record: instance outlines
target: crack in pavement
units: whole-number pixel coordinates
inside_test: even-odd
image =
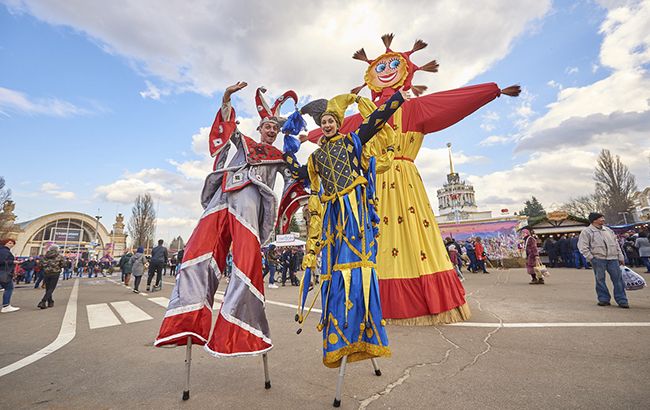
[[[501,329],[503,328],[503,319],[498,315],[492,312],[487,311],[492,315],[499,321],[499,326],[489,332],[483,340],[483,342],[486,346],[486,348],[475,356],[472,361],[472,362],[465,365],[460,368],[460,370],[450,377],[453,377],[462,372],[468,368],[474,366],[482,356],[486,354],[491,350],[492,346],[489,342],[490,338]]]
[[[382,390],[359,402],[358,410],[365,410],[369,405],[383,396],[390,394],[392,390],[406,382],[410,378],[412,370],[428,366],[438,366],[446,363],[453,349],[460,349],[460,347],[445,336],[441,330],[436,325],[434,327],[444,341],[454,346],[446,350],[444,357],[440,360],[435,362],[427,362],[415,364],[406,368],[402,374],[403,375],[393,382],[389,384]]]

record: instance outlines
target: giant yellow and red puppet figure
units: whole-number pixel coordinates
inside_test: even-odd
[[[411,90],[416,97],[405,102],[395,113],[389,122],[396,134],[394,157],[390,168],[377,176],[378,211],[380,218],[379,248],[377,254],[377,269],[383,315],[390,323],[406,325],[430,325],[467,320],[471,314],[465,299],[465,293],[447,253],[421,178],[414,163],[426,134],[441,130],[454,124],[502,94],[517,96],[521,89],[516,85],[502,90],[493,82],[423,95],[427,87],[411,85],[416,71],[436,72],[439,66],[435,60],[418,67],[410,58],[413,53],[428,46],[418,39],[410,51],[396,52],[390,48],[393,34],[381,36],[387,51],[375,59],[369,59],[363,49],[354,53],[353,58],[366,62],[368,66],[364,76],[365,83],[352,91],[357,94],[365,85],[371,90],[373,102],[378,106],[388,100],[398,89]],[[364,118],[357,114],[345,118],[341,128],[343,134],[358,128]],[[306,138],[316,143],[321,137],[321,130],[313,130]]]

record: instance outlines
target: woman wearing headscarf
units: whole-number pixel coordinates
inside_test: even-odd
[[[542,276],[537,274],[535,271],[535,267],[539,264],[540,261],[536,238],[533,235],[531,230],[527,229],[523,229],[521,232],[523,236],[524,246],[526,254],[526,264],[527,272],[532,278],[530,284],[544,284],[544,280]]]
[[[130,260],[131,266],[131,272],[134,278],[134,286],[133,293],[139,293],[139,287],[143,274],[145,270],[145,266],[147,261],[145,256],[143,247],[138,247],[136,253],[132,256]]]

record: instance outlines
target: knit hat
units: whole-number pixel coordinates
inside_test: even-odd
[[[594,222],[596,220],[604,216],[603,214],[596,212],[591,212],[588,217],[588,218],[590,224]]]

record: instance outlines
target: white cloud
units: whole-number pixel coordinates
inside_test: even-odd
[[[551,87],[556,89],[561,90],[563,89],[563,85],[559,83],[554,80],[551,80],[547,82],[547,85]]]
[[[24,93],[11,89],[0,87],[0,112],[8,116],[10,112],[15,112],[33,115],[45,115],[57,117],[69,117],[77,115],[85,115],[91,113],[88,110],[78,107],[71,103],[55,98],[33,98]]]
[[[63,191],[60,186],[54,183],[50,182],[46,182],[41,185],[40,192],[45,194],[50,195],[58,199],[70,200],[75,199],[76,196],[74,192],[68,191]]]
[[[493,135],[486,138],[479,142],[480,147],[481,146],[491,146],[495,145],[504,144],[511,141],[512,139],[508,137],[496,135]]]
[[[143,91],[139,92],[142,98],[149,98],[155,100],[160,100],[161,96],[169,95],[172,92],[168,89],[162,89],[162,90],[152,83],[147,80],[145,82],[147,89]]]
[[[414,0],[406,4],[383,1],[332,1],[325,6],[320,3],[281,1],[262,3],[250,0],[237,2],[198,0],[190,3],[180,0],[166,1],[164,7],[154,0],[97,2],[79,0],[60,1],[13,0],[8,3],[13,13],[28,13],[51,24],[69,26],[87,35],[107,52],[127,57],[144,76],[151,76],[178,92],[189,91],[211,94],[238,80],[245,80],[256,86],[242,92],[242,96],[251,109],[254,89],[261,82],[276,94],[293,87],[303,96],[307,95],[328,97],[360,84],[366,67],[362,62],[351,60],[351,53],[364,46],[371,58],[384,51],[379,36],[390,31],[398,32],[392,48],[400,51],[409,49],[418,37],[432,44],[429,49],[414,54],[415,64],[422,64],[434,58],[442,64],[438,75],[416,73],[415,84],[426,84],[433,90],[463,85],[506,55],[517,38],[528,31],[536,20],[542,18],[551,8],[550,1],[529,0],[516,2],[498,1],[475,7],[458,7],[454,0],[434,1]],[[150,85],[143,93],[150,98],[158,98],[160,85]]]
[[[571,75],[579,73],[579,68],[577,67],[567,67],[565,70],[565,72],[569,75]]]

